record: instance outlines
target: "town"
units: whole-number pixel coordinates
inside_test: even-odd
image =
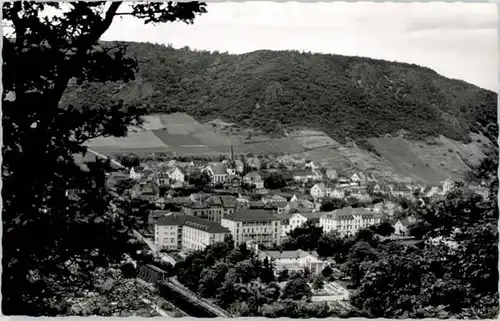
[[[220,3],[161,1],[73,1],[69,2],[3,1],[2,84],[2,314],[9,316],[210,317],[436,319],[497,319],[499,311],[498,230],[498,78],[493,71],[497,66],[495,4],[425,3],[368,3],[230,2]]]
[[[420,241],[418,232],[411,232],[418,220],[406,211],[409,205],[421,206],[443,198],[454,186],[455,182],[447,180],[438,186],[385,181],[377,178],[376,174],[352,170],[343,171],[319,166],[301,157],[265,155],[235,155],[230,145],[227,154],[217,157],[217,161],[200,158],[169,158],[152,155],[140,157],[132,154],[116,155],[111,163],[113,171],[107,174],[109,190],[117,197],[128,197],[148,205],[147,221],[135,232],[145,243],[150,254],[169,266],[181,262],[194,253],[200,253],[217,244],[231,244],[237,249],[243,246],[259,259],[271,262],[273,273],[283,287],[291,275],[305,272],[310,276],[311,297],[312,301],[338,305],[350,311],[349,297],[353,280],[340,268],[345,259],[338,259],[339,253],[316,251],[317,244],[310,246],[292,239],[301,233],[311,233],[312,229],[320,230],[323,236],[331,235],[340,239],[357,238],[362,231],[371,230],[379,239],[404,244],[414,244]],[[467,189],[488,198],[488,188],[483,184],[468,184]]]

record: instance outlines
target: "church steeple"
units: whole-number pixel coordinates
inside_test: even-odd
[[[234,154],[233,149],[232,138],[230,141],[230,150],[229,159],[230,161],[234,162]]]

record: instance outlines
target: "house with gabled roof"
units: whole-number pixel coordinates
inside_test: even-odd
[[[410,188],[405,184],[397,183],[399,184],[394,184],[392,189],[391,194],[395,196],[405,197],[408,198],[412,196],[413,190]]]
[[[261,200],[263,204],[272,203],[280,203],[285,202],[288,200],[284,197],[279,195],[266,195],[262,197]]]
[[[406,218],[398,220],[396,222],[393,226],[395,231],[394,232],[395,235],[402,236],[408,236],[409,234],[409,227],[416,222],[416,219],[412,217],[406,217]]]
[[[260,173],[256,171],[255,171],[247,173],[243,178],[243,181],[248,184],[254,184],[257,189],[261,189],[264,188],[264,181]]]
[[[134,198],[147,200],[151,202],[156,202],[159,198],[159,192],[160,194],[159,188],[157,185],[151,182],[139,182],[141,183],[135,185],[133,188],[132,193],[132,197]]]
[[[176,166],[172,168],[168,171],[168,173],[169,179],[175,182],[182,183],[186,182],[185,181],[185,178],[186,176],[183,170],[180,168]]]
[[[138,180],[142,178],[144,169],[144,166],[134,166],[136,167],[131,167],[130,172],[130,176],[129,174],[130,179]]]
[[[363,208],[358,208],[346,207],[344,208],[335,210],[325,214],[320,217],[320,225],[325,233],[332,231],[336,231],[341,235],[354,235],[359,230],[381,222],[381,215]]]
[[[223,184],[227,179],[229,175],[226,170],[226,166],[224,163],[220,162],[221,163],[213,163],[208,165],[204,170],[210,177],[213,184]]]

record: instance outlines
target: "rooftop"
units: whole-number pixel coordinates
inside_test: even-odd
[[[331,212],[327,213],[324,214],[323,217],[327,216],[325,217],[332,219],[351,219],[356,215],[360,215],[364,217],[367,216],[374,217],[372,216],[377,216],[378,214],[372,211],[368,210],[364,208],[358,208],[346,207],[344,208],[335,210]]]
[[[318,255],[315,251],[309,252],[305,251],[298,249],[300,250],[290,251],[262,251],[263,254],[273,258],[276,259],[287,259],[304,258],[308,256],[313,256],[318,259]]]
[[[226,219],[233,221],[276,221],[281,219],[268,211],[261,209],[240,209],[231,214],[224,217]]]
[[[217,223],[197,217],[192,216],[173,213],[159,219],[155,224],[162,226],[187,226],[209,232],[210,233],[229,233],[229,230]]]

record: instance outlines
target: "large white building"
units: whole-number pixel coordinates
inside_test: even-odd
[[[307,268],[311,273],[316,275],[321,273],[328,264],[328,262],[320,260],[316,252],[307,252],[299,249],[295,251],[258,251],[258,255],[263,261],[266,257],[269,261],[273,262],[275,274],[278,275],[281,271],[286,270],[290,272],[301,272]]]
[[[209,245],[218,242],[223,242],[229,234],[229,230],[216,223],[193,216],[183,215],[177,213],[173,213],[159,219],[155,224],[155,242],[159,248],[174,250],[191,251],[202,250]]]
[[[303,213],[283,214],[278,216],[281,220],[281,234],[282,238],[287,237],[290,232],[299,227],[304,225],[308,221],[312,222],[314,225],[319,224],[319,218],[327,213],[325,212],[314,212],[310,213]]]
[[[248,241],[254,241],[258,244],[266,246],[273,246],[281,244],[281,222],[280,218],[268,211],[261,209],[252,209],[242,208],[229,215],[225,216],[221,219],[221,225],[229,230],[234,240],[235,246],[237,246]]]
[[[341,235],[354,235],[358,230],[381,223],[381,214],[362,208],[357,208],[347,207],[324,214],[320,219],[320,225],[325,233],[332,231],[336,231]]]

